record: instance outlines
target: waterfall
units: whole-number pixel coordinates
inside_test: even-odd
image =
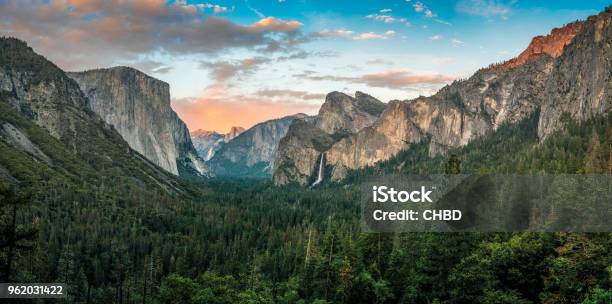
[[[310,186],[313,187],[319,184],[323,181],[324,176],[325,158],[325,152],[323,152],[320,156],[320,157],[318,172],[317,178],[316,181]]]

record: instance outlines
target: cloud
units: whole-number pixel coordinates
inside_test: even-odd
[[[0,1],[0,31],[25,40],[37,50],[66,69],[77,69],[92,68],[114,64],[119,60],[136,60],[144,55],[160,52],[175,55],[204,54],[215,54],[233,49],[246,48],[263,52],[287,52],[295,49],[297,45],[306,41],[305,35],[301,31],[302,23],[294,20],[283,20],[272,17],[265,17],[252,24],[243,25],[215,15],[230,11],[226,8],[213,4],[188,4],[184,1],[167,2],[166,0],[99,1],[67,0],[37,0],[11,1]]]
[[[351,37],[354,33],[353,31],[343,29],[333,30],[329,30],[325,29],[316,33],[316,35],[320,36],[321,37],[340,37],[347,38]]]
[[[371,14],[366,16],[366,18],[387,23],[395,23],[395,22],[409,25],[407,19],[403,18],[399,18],[399,19],[389,15],[385,14]]]
[[[326,95],[324,94],[313,93],[309,93],[305,91],[299,91],[286,89],[282,90],[276,89],[263,89],[265,90],[260,90],[255,93],[257,96],[264,97],[272,98],[283,97],[290,97],[297,98],[303,100],[323,100]]]
[[[376,32],[371,32],[363,33],[352,38],[354,40],[365,40],[382,39],[386,39],[391,37],[395,35],[396,33],[395,31],[391,30],[389,30],[384,33],[380,34],[374,33]]]
[[[355,34],[355,32],[348,30],[343,29],[335,30],[328,30],[326,29],[321,31],[314,33],[314,36],[319,38],[324,37],[336,37],[354,40],[355,41],[364,40],[385,39],[395,36],[396,32],[392,30],[389,30],[383,33],[368,32],[359,34]]]
[[[284,56],[280,56],[275,59],[278,61],[283,61],[300,59],[304,59],[312,57],[317,57],[321,58],[328,57],[333,57],[338,56],[338,54],[334,52],[330,51],[324,51],[312,52],[301,50],[292,53]]]
[[[442,36],[440,35],[434,35],[428,38],[433,41],[440,40],[442,39]]]
[[[385,8],[387,9],[383,9],[378,12],[382,13],[387,13],[392,12],[392,9],[391,9]]]
[[[164,74],[169,72],[174,68],[159,62],[151,60],[145,60],[141,61],[135,62],[131,64],[126,64],[128,65],[139,70],[148,74]]]
[[[426,18],[432,18],[437,16],[433,11],[428,8],[423,2],[418,1],[412,5],[414,9],[416,11],[414,12],[423,13]]]
[[[423,12],[425,10],[425,6],[422,2],[418,1],[414,4],[413,3],[414,10],[417,12]]]
[[[462,41],[458,39],[454,38],[451,41],[452,46],[455,47],[459,47],[464,45],[465,43]]]
[[[406,70],[391,70],[378,73],[364,75],[355,80],[355,82],[365,84],[374,87],[383,87],[399,89],[404,88],[410,85],[428,83],[445,83],[453,80],[456,78],[439,74],[416,74]]]
[[[228,8],[223,6],[211,4],[210,3],[207,3],[203,4],[198,4],[194,6],[202,8],[207,8],[212,9],[214,14],[216,14],[228,12]]]
[[[284,61],[298,59],[305,59],[310,57],[314,54],[312,52],[308,52],[303,50],[300,50],[294,53],[290,54],[289,54],[285,56],[281,56],[276,59],[278,61]]]
[[[363,84],[373,87],[379,87],[395,89],[406,89],[411,88],[415,85],[423,85],[442,84],[447,83],[456,79],[455,77],[436,73],[417,73],[407,70],[390,70],[382,72],[362,75],[357,77],[352,77],[329,75],[315,75],[312,73],[304,73],[293,75],[294,77],[317,81],[333,81],[354,83]]]
[[[366,18],[371,19],[378,21],[381,21],[387,23],[392,23],[396,21],[396,19],[389,15],[379,14],[369,14],[371,15],[367,15]]]
[[[279,32],[291,32],[303,25],[301,22],[295,21],[285,21],[272,17],[267,17],[262,19],[255,23],[252,27],[259,30],[263,31],[267,30],[271,30]]]
[[[236,77],[238,77],[252,74],[263,64],[270,62],[270,59],[263,57],[256,57],[233,61],[204,62],[200,62],[200,68],[211,70],[211,74],[214,80],[220,83],[226,82]]]
[[[446,25],[451,26],[452,26],[452,23],[439,19],[433,19],[435,22]]]
[[[367,64],[374,65],[392,65],[394,64],[392,61],[379,58],[371,60],[370,60],[366,62]]]
[[[269,97],[256,95],[235,95],[230,93],[226,93],[223,87],[205,92],[202,96],[182,99],[175,99],[172,103],[172,107],[191,130],[201,129],[208,130],[214,130],[223,133],[227,132],[232,126],[242,126],[248,128],[256,124],[266,120],[278,118],[289,115],[300,113],[315,114],[320,106],[320,103],[305,102],[290,96],[285,98],[280,97],[273,100]]]
[[[457,3],[456,7],[456,11],[462,13],[470,15],[486,17],[501,16],[502,18],[511,13],[512,7],[517,0],[508,1],[486,0],[462,0]]]

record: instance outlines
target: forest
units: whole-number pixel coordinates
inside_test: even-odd
[[[267,180],[173,180],[163,187],[146,184],[147,167],[127,166],[136,156],[124,156],[119,150],[109,159],[100,158],[95,151],[103,148],[92,142],[82,144],[90,148],[76,156],[41,129],[4,105],[0,118],[26,130],[54,163],[45,163],[0,142],[0,197],[3,202],[0,215],[0,257],[2,282],[63,282],[69,286],[68,299],[55,299],[54,303],[447,303],[612,303],[612,236],[608,233],[363,233],[360,229],[359,183],[367,177],[392,173],[517,173],[521,174],[556,173],[612,173],[612,115],[601,116],[580,124],[566,118],[566,127],[541,142],[537,138],[537,113],[517,125],[504,127],[444,156],[430,158],[427,153],[427,141],[412,146],[395,157],[376,166],[353,172],[346,181],[308,189],[294,185],[275,187]],[[21,183],[9,182],[11,175]]]

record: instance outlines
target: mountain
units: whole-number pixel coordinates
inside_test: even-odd
[[[361,92],[356,92],[354,97],[338,92],[331,92],[327,96],[317,115],[311,120],[297,120],[293,122],[286,135],[280,143],[275,163],[273,179],[276,184],[284,184],[294,181],[305,184],[314,182],[313,178],[322,153],[328,149],[337,141],[363,129],[373,124],[385,110],[385,104],[371,96]]]
[[[83,197],[97,196],[101,200],[115,196],[125,198],[129,196],[146,198],[152,195],[184,193],[184,189],[174,177],[133,150],[117,131],[91,110],[88,98],[80,89],[77,83],[51,62],[34,52],[25,42],[12,38],[0,38],[0,170],[4,179],[32,190],[37,200],[52,192],[54,198],[63,198],[76,202],[77,198],[67,196],[81,192]]]
[[[226,133],[224,137],[226,142],[232,140],[243,132],[245,131],[245,129],[241,127],[239,127],[233,126],[228,133]]]
[[[132,149],[136,150],[154,163],[177,176],[181,171],[192,172],[202,175],[207,175],[206,165],[198,155],[191,141],[191,137],[185,124],[170,107],[170,100],[169,85],[132,68],[126,67],[113,67],[115,68],[93,70],[67,73],[68,76],[75,80],[88,99],[90,108],[106,122],[114,127],[128,143]]]
[[[195,131],[191,132],[191,139],[197,152],[200,157],[206,161],[210,160],[219,149],[227,142],[231,140],[241,134],[245,129],[241,127],[232,127],[230,131],[225,134],[221,134],[214,131],[208,131],[200,129]]]
[[[243,132],[223,145],[207,163],[216,175],[221,176],[244,177],[265,177],[271,175],[278,146],[280,141],[286,134],[290,125],[294,120],[307,118],[306,114],[297,114],[277,119],[271,120],[260,123]]]
[[[324,103],[321,107],[318,114],[315,119],[315,125],[326,133],[331,134],[342,132],[347,133],[354,133],[366,126],[370,125],[375,121],[385,108],[385,104],[367,94],[360,92],[356,92],[354,98],[343,93],[337,92],[332,92],[327,95]]]
[[[222,145],[225,141],[225,135],[221,134],[214,131],[209,131],[198,129],[198,130],[191,132],[191,139],[198,154],[204,161],[210,160],[216,151],[221,148]]]
[[[541,140],[562,126],[564,116],[568,115],[576,121],[584,121],[599,114],[609,112],[611,107],[611,73],[612,8],[581,22],[575,22],[554,30],[549,35],[534,38],[526,50],[514,59],[479,70],[468,79],[454,82],[430,97],[420,97],[412,100],[392,101],[373,124],[343,138],[321,153],[325,153],[325,173],[335,181],[345,177],[348,171],[369,166],[390,158],[414,144],[429,138],[429,156],[444,154],[450,149],[466,145],[471,140],[485,135],[506,124],[516,124],[535,112],[539,111],[538,134]],[[316,157],[306,162],[296,147],[291,147],[288,152],[282,144],[279,150],[279,165],[274,174],[274,184],[285,184],[293,180],[303,185],[312,179],[317,164]],[[294,171],[300,171],[300,178],[295,177]]]

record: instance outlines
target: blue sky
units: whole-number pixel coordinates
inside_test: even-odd
[[[546,34],[553,28],[600,12],[609,4],[605,1],[501,1],[496,0],[424,1],[389,0],[379,1],[262,0],[214,1],[117,0],[107,1],[83,0],[44,0],[16,1],[0,0],[0,34],[23,38],[38,51],[67,70],[79,70],[117,65],[133,66],[170,84],[174,107],[191,129],[202,128],[224,132],[233,125],[248,127],[260,121],[298,112],[315,113],[329,91],[364,91],[384,101],[430,95],[454,79],[469,77],[476,69],[517,56],[534,36]]]

